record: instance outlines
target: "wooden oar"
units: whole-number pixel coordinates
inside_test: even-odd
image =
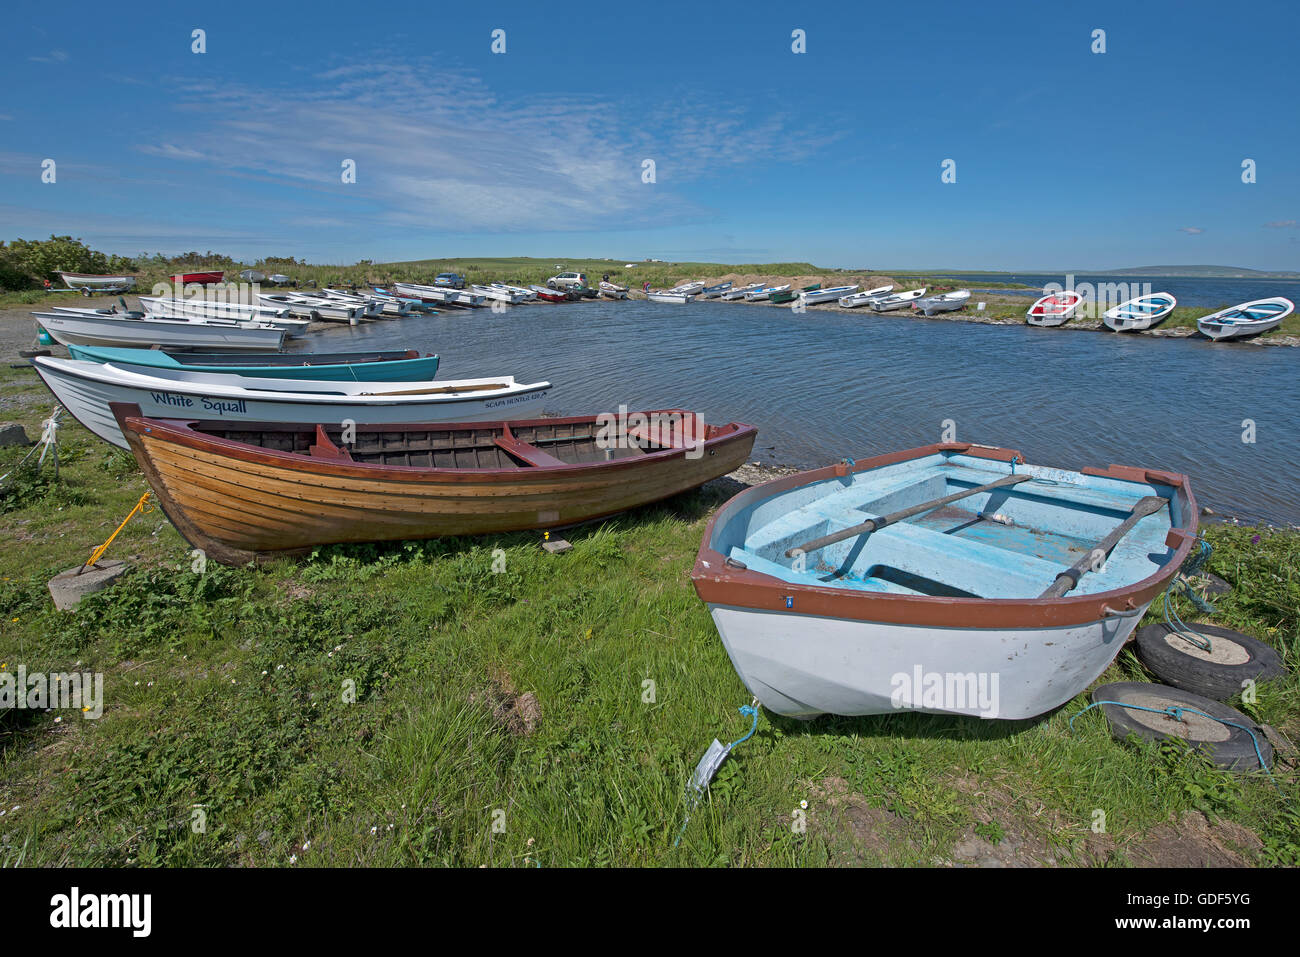
[[[976,494],[1014,485],[1030,480],[1032,476],[1027,474],[1007,475],[993,482],[955,493],[873,519],[810,541],[786,551],[785,556],[792,559],[796,552],[808,553],[850,538],[878,530],[884,527],[915,515],[941,507],[950,503]]]
[[[1158,496],[1146,496],[1138,501],[1127,518],[1107,535],[1089,554],[1079,560],[1072,566],[1058,575],[1052,585],[1041,594],[1040,598],[1061,597],[1077,586],[1080,577],[1100,565],[1124,536],[1143,518],[1156,513],[1165,505],[1165,499]],[[1097,561],[1099,551],[1101,560]]]
[[[359,396],[393,396],[426,394],[430,395],[495,390],[503,389],[508,387],[508,383],[490,383],[486,384],[422,388],[382,392],[359,392]]]

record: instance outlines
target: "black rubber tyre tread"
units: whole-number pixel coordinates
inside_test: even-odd
[[[1220,701],[1225,701],[1242,692],[1242,682],[1250,679],[1260,683],[1285,675],[1286,671],[1279,653],[1265,643],[1236,631],[1221,626],[1204,623],[1189,623],[1191,628],[1209,637],[1212,644],[1217,639],[1229,640],[1244,648],[1249,655],[1249,660],[1238,664],[1226,664],[1206,661],[1180,650],[1166,641],[1165,636],[1174,630],[1163,621],[1140,628],[1135,639],[1138,658],[1156,677],[1166,684]]]
[[[1273,762],[1273,749],[1256,722],[1248,716],[1222,703],[1188,691],[1163,685],[1140,682],[1117,682],[1097,687],[1091,694],[1093,702],[1117,702],[1136,701],[1138,695],[1156,695],[1170,699],[1170,704],[1198,710],[1213,717],[1233,722],[1253,730],[1266,766],[1271,769]],[[1192,747],[1204,753],[1216,766],[1232,771],[1247,772],[1260,770],[1260,761],[1250,734],[1238,727],[1225,726],[1229,738],[1223,741],[1204,741],[1183,739]],[[1175,736],[1167,734],[1136,720],[1134,712],[1115,704],[1099,704],[1099,709],[1105,714],[1115,740],[1124,741],[1130,733],[1146,741],[1173,740]]]

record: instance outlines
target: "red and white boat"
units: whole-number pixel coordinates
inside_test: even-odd
[[[195,284],[208,285],[221,283],[224,279],[224,271],[204,271],[176,274],[168,278],[177,283],[185,285]]]
[[[565,290],[555,290],[545,286],[537,285],[530,285],[529,289],[536,294],[537,298],[551,302],[562,302],[567,301],[568,297]]]
[[[1074,317],[1083,301],[1083,295],[1071,289],[1043,296],[1034,303],[1025,315],[1027,324],[1049,327],[1062,325]]]

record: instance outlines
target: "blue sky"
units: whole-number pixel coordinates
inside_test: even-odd
[[[0,238],[70,233],[113,253],[216,249],[243,258],[289,254],[318,262],[499,255],[815,262],[823,266],[994,269],[1091,269],[1150,264],[1221,264],[1300,270],[1300,149],[1294,45],[1300,14],[1296,4],[1133,3],[519,4],[323,3],[297,9],[227,2],[200,14],[175,4],[10,4],[0,48]],[[193,29],[205,29],[207,53],[191,53]],[[41,183],[41,161],[57,162],[57,182]],[[493,29],[505,29],[506,54],[491,53]],[[940,182],[943,160],[956,161],[957,182]],[[1240,181],[1245,158],[1257,163],[1257,183]],[[356,183],[340,182],[344,159],[356,161]],[[1094,29],[1106,30],[1106,53],[1091,52]],[[791,52],[794,29],[805,30],[807,53]],[[641,182],[644,159],[655,160],[656,183]]]

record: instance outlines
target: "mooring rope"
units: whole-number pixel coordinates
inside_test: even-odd
[[[79,569],[77,574],[81,573],[88,567],[96,565],[99,560],[117,536],[131,519],[138,513],[150,510],[143,508],[151,495],[151,491],[146,491],[128,514],[104,543],[95,549],[87,562]]]
[[[1258,739],[1254,731],[1249,727],[1236,722],[1214,716],[1194,708],[1172,705],[1165,708],[1154,708],[1128,703],[1107,700],[1095,701],[1068,719],[1069,729],[1073,732],[1075,719],[1093,708],[1106,704],[1153,713],[1166,715],[1181,723],[1183,719],[1182,715],[1188,713],[1198,715],[1231,727],[1238,728],[1245,731],[1250,735],[1257,759],[1265,773],[1276,788],[1277,785],[1260,749]]]
[[[673,844],[674,849],[678,846],[690,821],[693,812],[697,808],[709,786],[711,779],[726,758],[734,748],[748,740],[756,732],[758,720],[757,697],[751,704],[739,707],[739,713],[752,718],[751,728],[745,735],[723,747],[716,738],[702,757],[685,789],[685,801],[686,807],[685,818]]]
[[[1189,579],[1194,576],[1207,565],[1213,550],[1209,542],[1198,537],[1198,550],[1187,559],[1177,575],[1171,581],[1162,596],[1164,620],[1172,632],[1207,653],[1212,650],[1212,638],[1197,631],[1181,619],[1171,600],[1171,594],[1177,589],[1203,613],[1207,615],[1214,613],[1214,606],[1200,595],[1191,587]]]
[[[59,420],[64,410],[60,404],[42,424],[41,438],[11,470],[0,477],[0,488],[13,475],[19,471],[34,454],[40,451],[40,457],[37,464],[38,469],[43,463],[47,453],[51,447],[55,447],[55,460],[57,465],[57,433],[59,425]]]

